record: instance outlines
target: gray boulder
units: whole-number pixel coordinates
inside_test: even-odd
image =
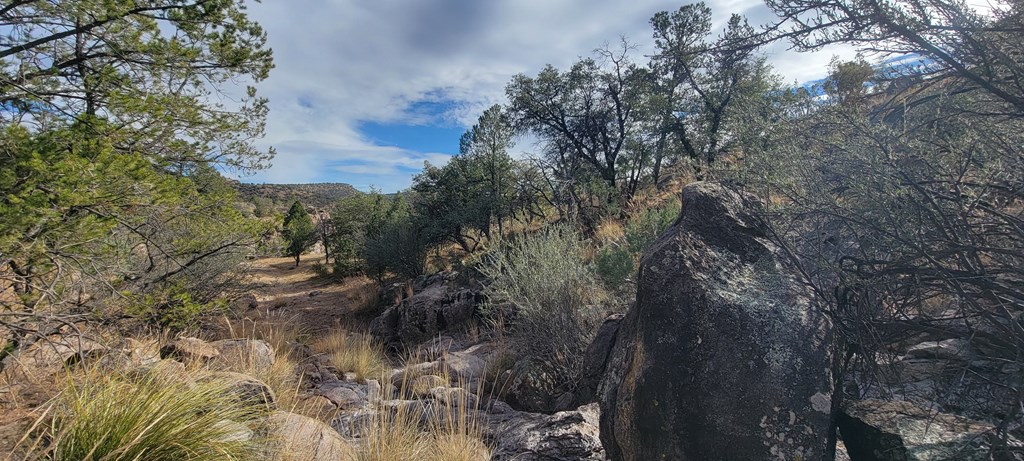
[[[489,415],[485,434],[494,448],[492,461],[600,461],[606,459],[600,442],[598,425],[599,411],[597,404],[592,404],[578,409],[549,415],[520,412],[507,408],[492,408],[493,414]]]
[[[333,429],[323,422],[304,416],[288,412],[278,411],[272,414],[269,419],[272,430],[271,435],[274,450],[280,454],[280,459],[299,461],[327,461],[356,460],[355,450]]]
[[[833,340],[830,322],[822,314],[811,291],[799,281],[798,272],[775,242],[765,224],[755,215],[756,200],[717,184],[704,182],[689,185],[682,191],[683,209],[678,221],[644,254],[639,272],[637,300],[622,322],[598,399],[601,403],[601,439],[611,460],[753,460],[786,459],[821,460],[831,451],[827,442],[832,420],[833,370]]]
[[[160,358],[171,358],[184,362],[197,362],[209,366],[214,369],[242,373],[249,373],[262,374],[268,372],[274,362],[275,353],[273,347],[263,340],[238,339],[232,339],[209,342],[196,338],[187,337],[174,340],[160,348]]]
[[[623,317],[623,314],[612,314],[605,319],[598,331],[594,339],[588,347],[584,354],[582,366],[583,373],[575,395],[577,401],[576,406],[587,404],[596,401],[598,387],[604,376],[608,361],[614,346]]]
[[[1024,459],[1024,444],[1013,438],[1005,441],[999,438],[994,427],[987,424],[948,414],[934,412],[904,401],[862,400],[845,405],[837,420],[842,438],[850,459],[856,461],[971,461],[995,460],[1010,461]]]

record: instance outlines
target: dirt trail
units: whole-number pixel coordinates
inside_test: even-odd
[[[295,267],[294,258],[266,258],[250,262],[247,278],[249,290],[258,299],[258,312],[248,315],[257,319],[275,317],[279,319],[283,317],[306,333],[317,336],[341,325],[351,327],[353,322],[359,320],[357,315],[375,302],[377,294],[377,287],[370,279],[363,277],[348,278],[343,281],[334,281],[319,277],[313,269],[314,265],[325,261],[322,255],[308,255],[303,258],[299,266]]]

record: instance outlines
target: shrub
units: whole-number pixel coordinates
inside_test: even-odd
[[[252,423],[264,413],[264,409],[244,403],[228,390],[230,383],[216,380],[194,383],[179,378],[163,379],[149,375],[139,378],[105,374],[96,370],[88,372],[81,381],[71,381],[54,404],[53,416],[46,435],[50,442],[45,450],[31,459],[48,459],[54,461],[108,460],[193,461],[254,459],[260,450],[260,442],[236,437],[238,424]]]
[[[628,248],[616,243],[612,243],[602,248],[598,253],[595,259],[596,271],[607,289],[618,292],[624,290],[628,280],[635,272],[635,267],[632,254]]]
[[[492,280],[484,291],[493,307],[505,302],[515,306],[514,319],[509,322],[509,338],[514,349],[525,357],[538,358],[555,367],[561,375],[560,379],[575,381],[578,376],[580,359],[600,321],[598,306],[606,297],[591,267],[585,263],[583,256],[584,247],[576,233],[567,225],[555,225],[505,245],[483,264],[481,271]]]
[[[634,253],[641,254],[647,250],[654,242],[679,216],[681,205],[678,201],[672,201],[661,206],[648,209],[631,219],[625,227],[625,238],[630,250]]]
[[[128,314],[144,319],[155,325],[173,330],[183,330],[196,326],[203,316],[221,313],[227,311],[228,305],[224,299],[215,299],[205,302],[194,299],[193,295],[177,286],[174,286],[142,296],[129,295],[130,303],[126,310]]]
[[[367,239],[365,250],[365,256],[368,272],[380,280],[388,271],[408,278],[414,278],[424,273],[429,247],[429,243],[424,234],[421,226],[409,219],[403,219],[389,224],[377,235]]]

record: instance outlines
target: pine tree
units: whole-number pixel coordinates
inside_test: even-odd
[[[316,240],[317,234],[311,218],[305,208],[299,201],[295,201],[290,208],[284,220],[283,229],[283,235],[287,245],[286,247],[287,255],[295,257],[296,266],[299,265],[301,253],[307,250]]]

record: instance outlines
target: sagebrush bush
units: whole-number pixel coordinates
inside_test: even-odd
[[[580,359],[601,319],[599,306],[607,298],[592,268],[584,259],[584,245],[574,230],[566,225],[555,225],[506,244],[482,265],[481,271],[491,280],[485,291],[493,315],[510,314],[511,319],[506,320],[513,349],[523,356],[541,359],[559,370],[562,379],[575,380],[578,375]],[[514,312],[504,312],[498,306],[510,304],[515,306]]]
[[[255,459],[261,450],[261,441],[239,436],[239,425],[251,424],[265,414],[266,409],[244,402],[229,390],[230,383],[215,379],[192,382],[179,376],[165,379],[149,374],[141,376],[111,375],[95,370],[87,372],[82,378],[71,379],[55,402],[45,438],[49,443],[28,459],[63,461],[107,460],[112,461],[246,460]]]

